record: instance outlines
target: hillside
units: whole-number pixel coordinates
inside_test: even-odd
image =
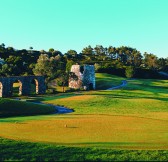
[[[55,111],[55,109],[53,107],[45,105],[38,105],[33,103],[21,101],[14,100],[8,99],[0,98],[0,117],[18,116],[37,115],[44,114],[49,114]]]

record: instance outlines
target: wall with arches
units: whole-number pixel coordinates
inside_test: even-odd
[[[10,77],[1,77],[0,80],[0,97],[8,97],[12,96],[13,83],[17,81],[18,81],[20,85],[19,88],[19,95],[29,95],[31,91],[31,84],[33,80],[35,81],[36,85],[36,94],[44,94],[46,90],[45,81],[44,77],[42,76],[14,76]]]

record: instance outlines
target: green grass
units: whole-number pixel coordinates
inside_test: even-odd
[[[17,116],[36,115],[45,114],[49,114],[55,111],[55,109],[51,106],[44,105],[40,105],[33,103],[21,101],[17,101],[9,99],[0,98],[0,117],[4,117]]]
[[[126,80],[124,79],[126,78],[120,77],[113,75],[102,73],[96,73],[96,88],[97,90],[101,90],[105,89],[118,85],[120,85],[122,80]]]
[[[66,106],[75,110],[74,114],[131,114],[144,115],[151,112],[168,112],[168,80],[149,80],[151,79],[146,80],[140,79],[142,80],[128,80],[128,85],[120,89],[112,90],[103,90],[84,92],[78,93],[64,94],[46,97],[42,100],[47,103],[57,104]],[[121,82],[124,78],[112,76],[105,74],[96,74],[97,80],[96,84],[98,88],[104,89],[121,84]]]
[[[167,143],[168,134],[168,80],[143,79],[133,80],[128,80],[128,85],[120,89],[112,90],[106,90],[106,89],[120,84],[125,78],[114,76],[107,74],[96,74],[96,85],[98,90],[94,91],[86,91],[66,93],[61,93],[53,95],[48,95],[31,98],[30,99],[58,105],[63,105],[70,108],[74,108],[75,112],[63,115],[45,115],[37,116],[4,118],[0,120],[1,124],[1,131],[0,136],[12,139],[41,142],[45,142],[45,144],[15,141],[1,139],[0,146],[4,152],[2,154],[3,160],[35,160],[39,159],[46,160],[58,160],[62,161],[75,160],[75,161],[79,160],[84,161],[88,160],[119,161],[124,161],[128,160],[133,161],[147,161],[151,160],[162,161],[168,161],[168,151],[161,151],[166,149],[168,149],[168,141]],[[68,128],[63,127],[67,124]],[[19,122],[18,125],[15,121]],[[49,142],[53,144],[47,144]]]
[[[71,147],[57,146],[53,144],[32,143],[28,142],[14,141],[0,138],[0,161],[167,161],[168,159],[168,151],[164,151],[160,150],[161,151],[153,150],[149,151],[143,150],[120,150],[102,149],[91,147]]]

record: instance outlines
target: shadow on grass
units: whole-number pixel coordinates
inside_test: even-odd
[[[64,146],[51,144],[39,143],[35,143],[19,141],[9,140],[0,138],[0,161],[167,161],[168,159],[168,151],[164,150],[127,150],[115,149],[115,145],[113,149],[99,148],[93,147],[90,145],[92,147],[76,147],[71,144],[70,146]],[[106,143],[102,143],[101,145],[106,145]]]
[[[165,97],[158,97],[156,94],[156,97],[151,96],[153,97],[151,97],[147,95],[143,95],[140,93],[133,94],[131,95],[126,94],[128,95],[123,94],[125,93],[121,94],[109,94],[103,93],[105,94],[101,93],[100,96],[105,96],[103,97],[107,96],[109,99],[109,97],[113,99],[113,98],[120,99],[150,99],[163,101],[168,102],[168,99]],[[91,95],[95,95],[97,94],[93,94]]]
[[[27,101],[30,102],[34,102],[49,101],[58,99],[69,98],[70,97],[82,95],[82,94],[68,93],[69,94],[65,93],[61,93],[59,94],[55,95],[51,95],[39,96],[29,97],[25,100]]]

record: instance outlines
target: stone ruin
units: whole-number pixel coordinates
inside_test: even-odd
[[[69,87],[74,89],[78,89],[91,90],[95,89],[95,72],[94,65],[83,65],[85,66],[77,65],[72,65],[71,69],[71,73],[73,73],[76,77],[76,79],[73,78],[75,77],[70,77],[69,80]]]
[[[17,81],[19,82],[19,95],[29,95],[31,91],[31,85],[32,81],[34,81],[36,85],[36,94],[44,94],[46,90],[45,81],[44,77],[42,76],[14,76],[10,77],[1,77],[0,80],[0,97],[11,97],[13,92],[12,93],[13,87],[13,83]]]

